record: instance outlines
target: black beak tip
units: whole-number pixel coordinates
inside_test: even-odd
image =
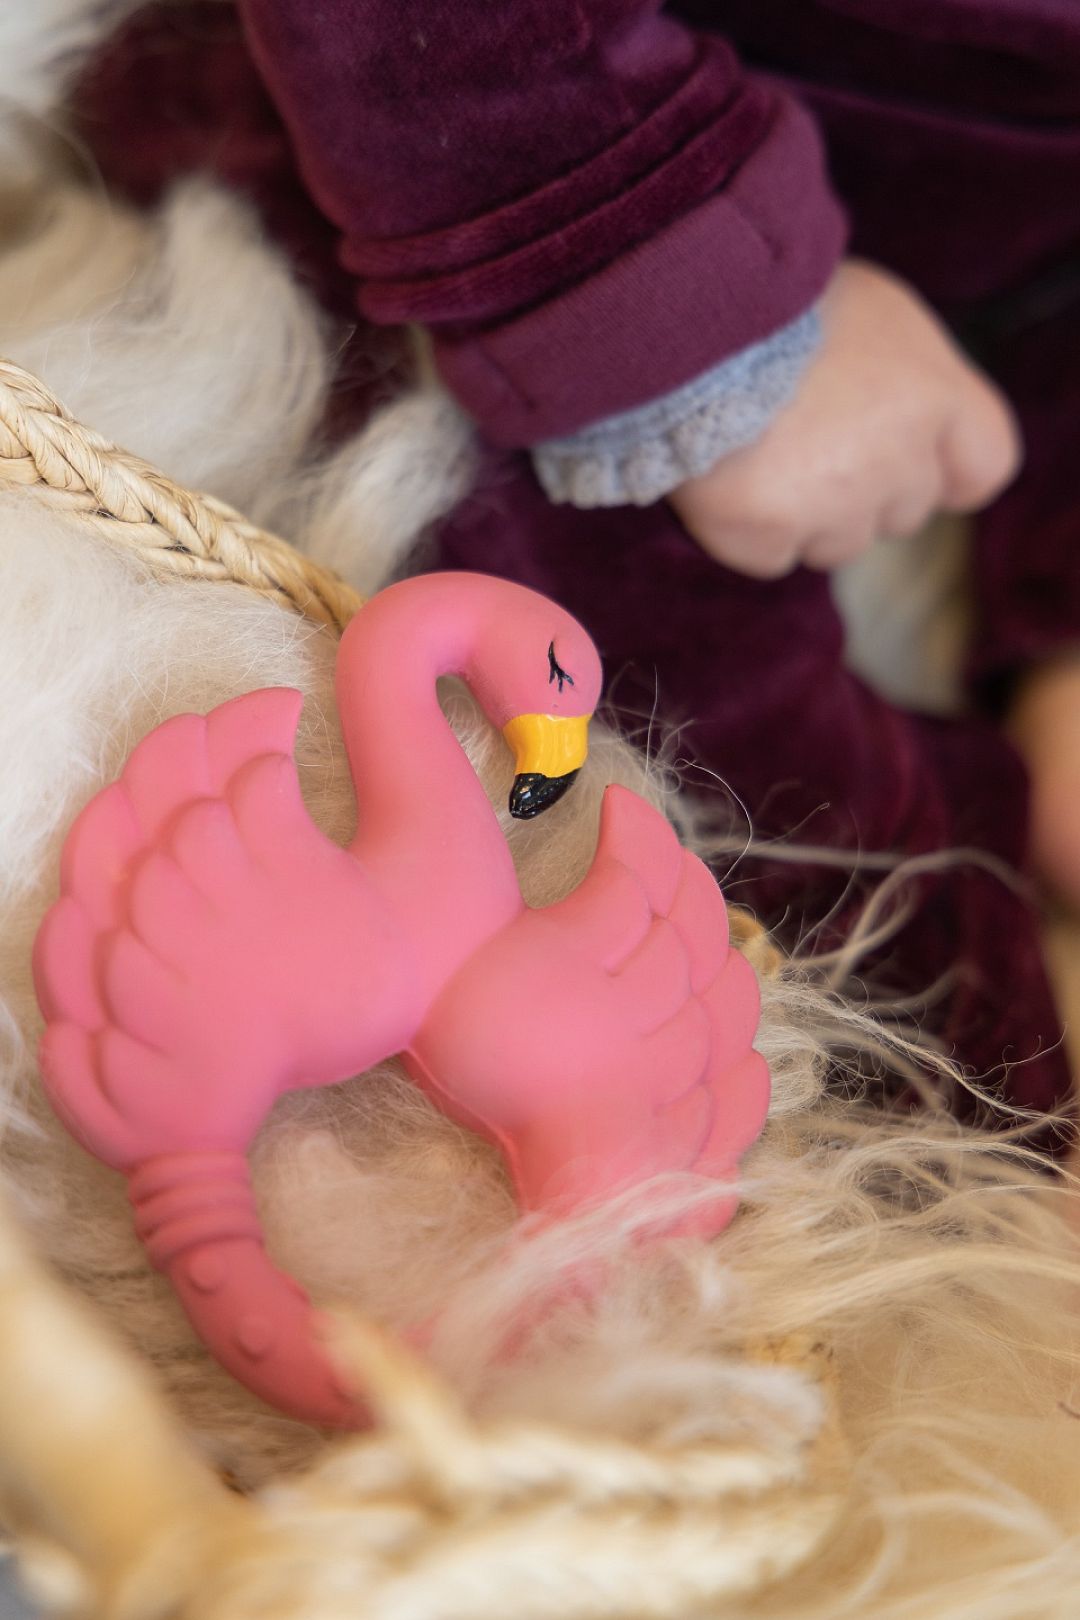
[[[516,819],[531,819],[549,808],[564,796],[578,774],[576,770],[555,778],[551,778],[539,773],[523,773],[515,777],[509,799],[510,814]]]

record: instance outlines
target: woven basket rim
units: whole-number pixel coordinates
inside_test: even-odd
[[[248,521],[232,507],[212,496],[187,490],[137,455],[128,452],[77,420],[38,377],[11,361],[0,359],[0,488],[30,489],[67,511],[76,512],[106,540],[136,554],[157,574],[236,583],[283,603],[312,622],[340,632],[363,603],[362,595],[331,571],[301,554],[287,540]]]

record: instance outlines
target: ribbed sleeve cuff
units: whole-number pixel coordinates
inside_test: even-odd
[[[821,323],[814,308],[772,336],[736,354],[664,397],[607,419],[566,438],[548,441],[534,448],[533,461],[540,481],[550,499],[584,508],[652,504],[690,478],[702,475],[724,456],[755,441],[790,398],[821,342]]]

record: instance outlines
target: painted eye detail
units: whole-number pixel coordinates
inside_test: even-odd
[[[547,656],[549,664],[549,685],[557,680],[559,694],[563,689],[564,683],[574,687],[574,680],[572,676],[561,668],[556,659],[553,640],[549,645]]]

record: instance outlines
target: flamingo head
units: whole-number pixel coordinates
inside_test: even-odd
[[[600,695],[602,672],[599,656],[589,636],[575,619],[545,597],[525,588],[499,582],[497,608],[485,621],[476,644],[467,680],[488,717],[500,728],[515,758],[515,775],[509,801],[510,814],[520,819],[532,818],[554,804],[567,791],[586,759],[588,723]]]

